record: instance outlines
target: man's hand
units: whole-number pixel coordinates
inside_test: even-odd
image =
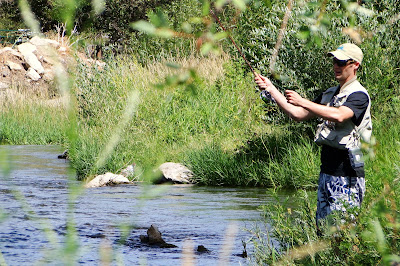
[[[303,107],[303,102],[304,98],[303,98],[296,92],[292,90],[287,90],[285,91],[287,102],[293,105]]]
[[[268,92],[273,85],[271,81],[266,77],[265,77],[260,74],[255,73],[255,79],[254,79],[256,83],[260,90],[266,90]]]

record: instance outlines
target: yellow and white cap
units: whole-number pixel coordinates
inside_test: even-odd
[[[340,60],[347,60],[352,59],[360,63],[361,65],[363,57],[363,53],[361,49],[356,45],[351,43],[346,43],[339,46],[336,51],[329,52],[327,56],[332,56]]]

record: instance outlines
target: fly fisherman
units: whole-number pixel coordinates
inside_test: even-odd
[[[365,193],[364,166],[360,150],[361,140],[368,142],[371,136],[372,127],[370,111],[371,101],[367,91],[357,80],[356,74],[362,62],[363,56],[362,50],[356,45],[349,43],[345,43],[327,55],[333,58],[333,68],[335,77],[340,85],[328,89],[312,101],[302,98],[297,92],[290,90],[285,91],[286,97],[278,91],[269,79],[259,74],[255,75],[255,81],[261,90],[264,90],[272,96],[280,108],[290,117],[296,121],[303,121],[317,116],[322,120],[318,126],[314,142],[322,146],[321,155],[321,165],[319,178],[316,220],[318,227],[319,221],[335,210],[346,211],[346,207],[360,207]]]

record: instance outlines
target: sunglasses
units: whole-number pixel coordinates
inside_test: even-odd
[[[333,58],[333,64],[337,64],[339,67],[343,67],[349,64],[351,64],[355,62],[355,61],[351,59],[347,60],[340,60],[336,58]]]

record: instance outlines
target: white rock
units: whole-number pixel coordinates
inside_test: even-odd
[[[0,54],[7,53],[11,53],[13,55],[18,57],[22,59],[23,57],[21,53],[9,47],[4,47],[6,48],[0,49]]]
[[[17,46],[19,52],[23,55],[26,53],[31,53],[35,52],[37,48],[36,47],[36,46],[30,43],[23,43]]]
[[[54,40],[43,38],[37,37],[39,36],[35,36],[31,38],[29,42],[34,45],[37,46],[46,46],[50,45],[56,48],[58,48],[60,45],[60,43]]]
[[[36,72],[40,74],[44,73],[44,69],[42,65],[38,59],[35,54],[31,53],[23,53],[23,57],[24,57],[26,63],[31,67],[36,70]]]
[[[7,60],[6,63],[7,66],[12,70],[21,70],[23,69],[21,65],[11,61]]]
[[[50,81],[54,80],[55,76],[54,71],[51,69],[46,69],[44,74],[43,75],[43,79],[46,81]]]
[[[163,176],[162,180],[160,180],[160,183],[164,182],[183,183],[187,184],[192,183],[193,172],[185,166],[179,163],[167,162],[159,166],[159,170],[162,172]]]
[[[130,183],[130,182],[127,178],[122,175],[119,175],[108,172],[107,174],[97,176],[84,186],[87,188],[91,188],[109,186],[119,184],[123,184]]]
[[[0,80],[0,90],[7,89],[10,85],[7,83],[1,82]]]
[[[135,168],[136,164],[134,163],[128,166],[124,169],[122,170],[120,174],[126,177],[128,177],[133,176],[135,172]]]
[[[36,81],[40,79],[41,77],[34,69],[30,67],[26,73],[26,76],[34,81]]]
[[[66,54],[67,48],[68,47],[63,46],[61,46],[58,50],[59,52],[64,54],[65,52]]]

